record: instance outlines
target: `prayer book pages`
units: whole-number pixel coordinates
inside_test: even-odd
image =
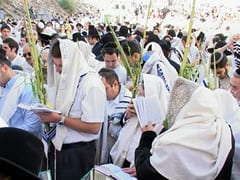
[[[54,112],[60,114],[61,114],[61,112],[57,110],[52,109],[43,104],[38,103],[30,105],[26,104],[24,104],[20,103],[19,105],[18,103],[18,107],[24,109],[34,111],[35,113],[40,112]]]
[[[101,173],[108,177],[108,178],[105,179],[108,180],[112,179],[123,180],[138,180],[134,177],[133,177],[126,173],[119,167],[113,164],[102,164],[104,165],[97,166],[96,165],[94,169],[95,171],[95,175],[96,173],[96,172]]]
[[[138,96],[137,98],[133,99],[133,103],[139,120],[140,126],[143,127],[149,123],[150,122],[153,124],[162,122],[163,117],[162,119],[160,100],[159,102],[158,97],[154,96],[150,96],[146,97],[142,96]]]

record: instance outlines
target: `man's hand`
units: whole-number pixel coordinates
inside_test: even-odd
[[[41,122],[45,123],[50,122],[55,122],[55,123],[60,121],[62,116],[60,114],[53,112],[37,112],[36,114],[38,115],[41,121]]]
[[[125,120],[127,120],[137,115],[136,114],[135,108],[132,102],[130,102],[127,108],[126,113]]]
[[[137,173],[136,175],[136,168],[134,167],[130,167],[128,168],[123,168],[122,170],[126,173],[130,174],[132,176],[136,177]]]

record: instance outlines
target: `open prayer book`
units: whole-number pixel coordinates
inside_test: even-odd
[[[36,113],[39,112],[54,112],[60,114],[61,114],[61,112],[57,110],[52,109],[43,104],[39,103],[33,104],[32,105],[24,104],[20,103],[19,105],[18,103],[18,107],[23,109],[30,110]]]
[[[132,100],[136,111],[137,116],[139,120],[140,126],[143,127],[149,123],[150,121],[152,124],[159,123],[165,118],[162,117],[160,101],[159,102],[158,97],[154,96],[150,96],[146,97],[142,96],[139,96]]]
[[[121,180],[138,180],[134,177],[133,177],[126,173],[119,167],[113,164],[102,164],[104,165],[97,166],[96,165],[94,169],[95,173],[95,179],[97,179],[96,176],[97,175],[98,178],[99,174],[98,176],[97,174],[101,173],[101,174],[105,175],[106,178],[104,179],[108,180],[112,179]]]

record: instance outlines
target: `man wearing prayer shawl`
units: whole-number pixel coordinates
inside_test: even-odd
[[[53,108],[62,112],[61,114],[55,113],[38,113],[42,122],[48,122],[51,126],[56,128],[56,135],[52,137],[51,143],[53,143],[55,150],[49,154],[50,168],[55,179],[60,180],[80,180],[87,172],[93,168],[96,154],[96,140],[99,136],[101,125],[104,120],[104,116],[106,99],[106,95],[105,88],[97,72],[88,66],[81,51],[76,43],[66,39],[62,40],[59,39],[52,43],[49,54],[48,66],[47,83],[48,100],[51,104]]]
[[[121,130],[118,138],[116,142],[112,148],[110,152],[111,158],[112,156],[113,163],[121,167],[127,168],[130,167],[130,168],[134,167],[134,154],[139,142],[141,135],[141,130],[138,116],[136,114],[135,109],[131,103],[126,112],[126,117],[128,116],[126,123]],[[161,79],[154,75],[146,74],[143,73],[140,79],[144,85],[143,91],[144,95],[139,95],[142,93],[138,92],[137,98],[144,96],[145,98],[154,97],[155,101],[161,106],[153,106],[152,109],[156,109],[161,115],[158,117],[159,121],[156,125],[155,128],[156,131],[160,132],[162,128],[162,122],[165,118],[167,111],[167,106],[169,98],[169,93],[166,89],[164,84]],[[129,111],[133,115],[129,116]],[[133,109],[135,113],[131,112],[132,111]]]
[[[170,96],[170,103],[168,109],[168,130],[157,136],[153,129],[152,123],[142,128],[143,133],[138,147],[135,152],[135,163],[138,179],[169,179],[173,180],[186,179],[203,179],[207,180],[218,179],[230,179],[231,174],[234,149],[234,139],[230,128],[224,120],[218,110],[218,103],[212,91],[204,87],[199,86],[191,81],[181,78],[177,78]]]
[[[227,122],[231,127],[235,142],[235,149],[233,159],[233,164],[232,169],[231,180],[236,180],[240,179],[240,108],[237,101],[233,95],[232,96],[231,92],[223,90],[224,89],[217,89],[213,91],[213,92],[218,102],[219,106],[218,111],[219,109],[219,112],[223,118],[223,119],[227,121]]]

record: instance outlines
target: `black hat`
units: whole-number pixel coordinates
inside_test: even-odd
[[[50,44],[51,36],[50,36],[46,34],[39,34],[39,40],[45,43],[46,44]]]
[[[122,25],[119,30],[119,36],[129,37],[131,35],[130,32],[129,28],[126,26]]]
[[[73,32],[72,39],[74,42],[80,41],[82,41],[86,42],[84,36],[81,36],[83,35],[79,32],[75,32],[74,34]]]
[[[8,128],[0,128],[0,172],[5,173],[3,174],[9,175],[15,179],[29,179],[27,180],[35,179],[39,179],[38,174],[40,170],[43,157],[44,153],[43,145],[40,139],[35,136],[27,131],[16,128],[6,127]]]
[[[215,45],[215,49],[221,48],[222,47],[226,45],[227,43],[224,41],[218,41]],[[226,56],[231,55],[232,55],[232,52],[230,50],[226,49],[224,52]]]
[[[114,40],[113,34],[110,32],[108,32],[104,34],[103,35],[101,39],[101,43],[103,44],[107,44],[109,42],[113,42]]]
[[[227,38],[228,37],[223,35],[225,34],[221,33],[217,33],[219,34],[215,34],[214,37],[215,38],[219,38],[219,41],[225,41]]]

